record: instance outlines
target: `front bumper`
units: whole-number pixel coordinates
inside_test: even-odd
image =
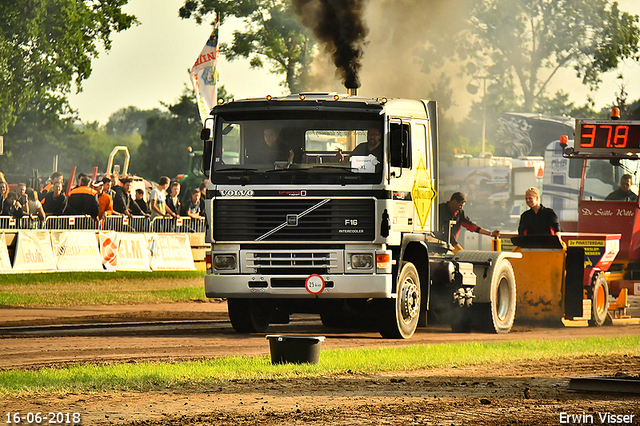
[[[305,285],[309,276],[273,275],[268,276],[256,274],[228,275],[205,275],[205,288],[206,296],[210,298],[305,298],[388,298],[395,297],[392,291],[392,274],[375,274],[360,275],[356,274],[342,275],[324,274],[320,275],[324,283],[324,289],[318,293],[316,288],[312,288],[313,294]]]

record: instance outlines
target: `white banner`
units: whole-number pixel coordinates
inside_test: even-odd
[[[3,231],[0,235],[0,271],[11,271],[12,267],[11,266],[11,262],[8,251],[5,234]]]
[[[219,24],[219,17],[217,17],[215,26],[205,45],[190,71],[191,81],[194,89],[201,118],[203,123],[208,116],[211,109],[217,102],[217,84],[218,78],[217,63],[217,59],[219,52],[218,46]]]
[[[52,249],[50,234],[48,231],[19,231],[16,244],[16,248],[14,256],[13,271],[36,271],[40,272],[49,271],[54,271],[57,269],[54,255]]]
[[[117,233],[114,231],[101,231],[99,235],[102,263],[107,270],[131,270],[148,271],[150,267],[149,251],[146,239],[144,234],[132,233]]]
[[[59,232],[51,231],[51,242],[58,269],[62,271],[100,271],[104,270],[101,261],[101,256],[98,247],[98,242],[94,231],[87,232],[77,231],[63,231]]]
[[[147,234],[148,243],[151,253],[151,270],[195,270],[195,268],[189,238],[187,234]]]

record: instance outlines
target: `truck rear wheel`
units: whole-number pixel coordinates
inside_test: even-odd
[[[480,326],[485,332],[502,334],[507,333],[511,330],[515,319],[516,307],[516,285],[514,272],[511,263],[504,258],[494,270],[491,284],[490,303],[475,304],[471,307],[476,313],[476,317]]]
[[[397,298],[395,299],[383,300],[383,308],[379,330],[381,335],[386,338],[401,338],[406,339],[411,337],[416,330],[420,314],[421,302],[421,287],[418,273],[414,265],[404,261],[398,281]]]
[[[602,326],[607,318],[609,304],[608,299],[609,292],[607,280],[601,272],[594,275],[592,281],[592,285],[590,290],[591,298],[591,318],[588,322],[590,326]]]
[[[267,300],[245,299],[228,299],[228,312],[231,323],[235,331],[239,333],[262,333],[268,328],[274,311]]]

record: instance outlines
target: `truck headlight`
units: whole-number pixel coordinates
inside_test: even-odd
[[[373,269],[373,254],[351,254],[351,267],[354,269]]]
[[[213,265],[214,269],[221,270],[231,270],[235,269],[237,265],[236,256],[233,254],[221,254],[219,255],[215,255],[213,259]]]

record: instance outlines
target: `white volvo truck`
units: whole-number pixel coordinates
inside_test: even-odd
[[[206,200],[211,251],[204,285],[208,298],[226,298],[232,327],[240,333],[264,332],[270,324],[287,323],[292,313],[317,313],[327,327],[374,327],[386,338],[410,338],[418,326],[426,325],[428,317],[448,321],[454,331],[466,331],[472,327],[491,332],[508,333],[514,321],[516,305],[516,284],[509,257],[518,257],[517,253],[463,250],[454,255],[442,235],[437,236],[438,137],[436,103],[420,100],[372,98],[332,94],[303,94],[284,97],[240,100],[214,106],[203,130],[205,174],[210,178]],[[371,128],[381,131],[381,146],[371,152],[357,146],[364,143]]]

